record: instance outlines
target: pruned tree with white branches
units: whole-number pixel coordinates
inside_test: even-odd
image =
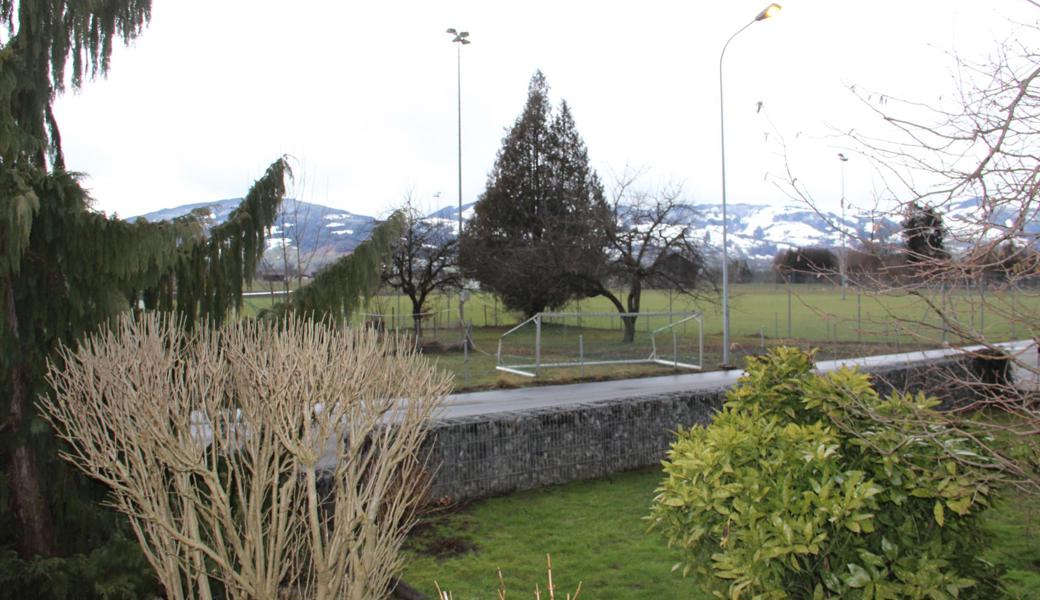
[[[231,598],[297,598],[366,600],[385,597],[403,564],[399,552],[428,479],[419,453],[433,412],[450,388],[450,377],[437,370],[402,339],[381,337],[371,330],[345,330],[288,316],[283,322],[236,322],[217,328],[204,325],[191,334],[169,319],[149,314],[136,320],[128,315],[73,347],[64,347],[47,377],[55,393],[40,400],[45,414],[67,446],[63,457],[110,489],[112,504],[129,519],[132,529],[169,598],[209,599],[224,593]]]

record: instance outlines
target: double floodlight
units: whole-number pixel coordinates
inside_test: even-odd
[[[456,37],[452,41],[465,45],[472,43],[468,40],[469,32],[465,31],[460,32],[453,28],[448,28],[445,32]]]

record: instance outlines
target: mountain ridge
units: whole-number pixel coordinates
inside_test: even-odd
[[[753,266],[761,267],[769,264],[780,250],[814,246],[836,248],[842,245],[840,224],[846,230],[848,247],[856,248],[860,239],[889,243],[898,243],[901,226],[891,215],[846,214],[844,221],[840,214],[821,211],[802,205],[777,205],[730,202],[727,206],[728,234],[731,255],[745,259]],[[284,249],[299,249],[301,254],[312,258],[308,260],[310,272],[338,257],[349,253],[368,237],[378,222],[376,218],[314,203],[285,199],[268,240],[269,261],[282,261]],[[690,224],[702,243],[718,252],[722,235],[721,204],[686,204],[679,206],[680,224]],[[201,208],[211,208],[211,213],[206,221],[208,225],[222,223],[242,199],[225,199],[211,202],[197,202],[151,212],[140,216],[150,221],[171,219]],[[958,238],[958,228],[969,228],[975,221],[980,199],[972,198],[948,204],[944,219],[954,241]],[[458,205],[448,205],[428,213],[425,219],[443,224],[454,236],[458,228]],[[990,219],[997,224],[1008,222],[1016,216],[1009,208],[1005,214],[998,211]],[[1027,233],[1040,234],[1040,218],[1034,218],[1026,228]],[[463,221],[473,217],[474,203],[463,205]],[[970,230],[961,237],[971,237]]]

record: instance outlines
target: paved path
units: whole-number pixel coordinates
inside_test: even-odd
[[[598,402],[694,390],[713,389],[733,385],[742,374],[743,370],[732,370],[585,383],[541,386],[456,394],[450,396],[436,418],[465,417]],[[819,362],[816,366],[818,371],[827,372],[843,366],[858,366],[865,369],[878,367],[900,365],[950,356],[961,352],[954,349],[943,349]],[[1011,352],[1018,353],[1035,368],[1039,365],[1035,343],[1025,340],[1001,345]],[[1019,376],[1016,380],[1036,381],[1036,375],[1030,373],[1025,377]]]

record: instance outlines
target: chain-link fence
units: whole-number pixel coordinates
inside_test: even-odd
[[[1040,314],[1040,291],[1034,287],[1003,287],[987,285],[954,288],[939,287],[906,293],[896,289],[880,291],[850,285],[843,295],[837,286],[825,284],[738,284],[731,286],[731,361],[740,366],[743,358],[782,344],[818,349],[818,359],[882,354],[974,342],[1019,339],[1036,335]],[[412,314],[411,300],[402,295],[389,293],[373,297],[351,322],[411,336],[419,323],[419,343],[443,367],[457,372],[462,387],[508,385],[496,374],[498,341],[502,334],[525,321],[526,315],[507,309],[493,294],[471,292],[463,310],[466,327],[461,326],[458,292],[431,295],[418,316]],[[643,346],[648,332],[659,326],[646,313],[702,313],[704,353],[699,363],[710,369],[721,361],[722,314],[718,295],[692,297],[669,290],[643,290],[633,342],[625,342],[623,320],[612,303],[602,298],[589,298],[569,303],[558,312],[575,314],[569,323],[544,323],[561,337],[560,346],[579,362],[595,362],[593,341],[605,349],[627,345],[625,359],[649,358],[652,348]],[[503,352],[523,357],[533,346],[514,352],[505,346]],[[589,373],[580,367],[567,376],[586,377]],[[249,297],[247,303],[263,303],[267,299]],[[591,376],[615,376],[600,369]],[[588,328],[580,342],[574,332]],[[540,379],[556,377],[542,372]],[[617,365],[609,371],[622,372]]]

